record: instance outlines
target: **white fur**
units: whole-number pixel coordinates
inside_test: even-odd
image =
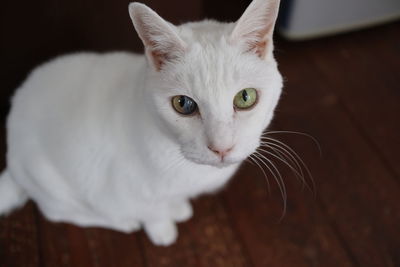
[[[176,27],[164,21],[144,5],[135,3],[129,6],[135,27],[146,45],[147,63],[144,56],[121,52],[105,54],[83,53],[60,57],[35,69],[14,96],[8,122],[8,139],[7,170],[0,179],[0,191],[9,190],[11,196],[0,195],[0,214],[19,205],[29,197],[35,201],[46,217],[54,221],[69,222],[84,226],[101,226],[128,232],[144,227],[152,241],[160,246],[173,243],[177,236],[175,222],[187,220],[192,214],[189,199],[206,192],[212,192],[223,186],[234,173],[242,161],[258,147],[261,133],[269,123],[281,92],[282,80],[273,57],[261,58],[255,53],[244,50],[242,45],[232,42],[232,31],[238,25],[207,21],[186,24]],[[256,88],[260,96],[257,105],[249,111],[234,111],[233,98],[237,92],[248,87]],[[192,116],[181,116],[171,107],[171,96],[188,95],[198,103],[199,114]],[[223,160],[208,148],[210,144],[221,149],[234,146],[232,151]],[[277,0],[255,0],[252,5],[269,8],[268,1],[276,6]],[[259,7],[252,12],[267,12]],[[153,64],[155,58],[160,65]],[[153,20],[157,29],[152,28]]]

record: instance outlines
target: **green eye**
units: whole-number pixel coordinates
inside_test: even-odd
[[[234,106],[238,109],[248,109],[255,105],[257,100],[257,93],[256,89],[252,88],[246,88],[237,93],[235,97],[234,98]]]
[[[189,97],[188,96],[180,95],[178,96],[174,96],[172,99],[172,105],[175,110],[179,113],[185,115],[190,115],[194,113],[197,109],[197,105],[195,101]]]

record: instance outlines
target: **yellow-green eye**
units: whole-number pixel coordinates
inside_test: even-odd
[[[257,101],[257,93],[256,89],[252,88],[246,88],[237,93],[235,97],[234,98],[234,106],[238,109],[248,109],[255,105]]]
[[[185,115],[190,115],[194,113],[197,109],[197,105],[195,101],[189,97],[188,96],[180,95],[178,96],[174,96],[172,99],[172,105],[175,110],[179,113]]]

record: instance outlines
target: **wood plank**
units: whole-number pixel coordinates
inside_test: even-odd
[[[74,267],[94,267],[95,265],[93,264],[88,242],[85,231],[85,228],[83,228],[68,224],[65,225],[67,234],[66,238],[68,238],[71,262]],[[57,236],[54,238],[62,238],[62,236]]]
[[[235,224],[250,254],[254,266],[349,266],[353,266],[340,241],[320,210],[311,193],[307,191],[302,192],[299,182],[294,179],[285,179],[288,194],[287,213],[280,222],[283,210],[281,194],[270,177],[271,195],[268,194],[267,184],[262,174],[256,166],[245,164],[232,183],[223,194],[229,208],[231,219]],[[280,168],[284,178],[294,178],[286,168]]]
[[[41,216],[41,230],[42,238],[41,242],[42,256],[45,266],[64,266],[99,267],[103,266],[112,267],[122,267],[129,266],[140,267],[145,265],[142,259],[142,252],[138,244],[135,234],[126,234],[106,229],[96,228],[84,228],[75,226],[70,224],[56,223],[49,222]]]
[[[249,266],[248,256],[241,243],[241,241],[238,237],[220,199],[217,195],[212,196],[207,196],[195,202],[195,216],[192,221],[192,224],[187,226],[190,227],[190,234],[195,241],[193,245],[198,256],[199,262],[199,266],[233,266]]]
[[[94,267],[137,267],[146,266],[142,248],[139,242],[138,233],[127,234],[111,230],[96,228],[89,228],[85,230],[89,245],[90,253]]]
[[[38,210],[39,223],[39,227],[40,237],[39,244],[41,252],[41,257],[43,262],[43,266],[52,267],[50,266],[70,267],[74,266],[73,260],[71,255],[70,246],[70,242],[68,238],[68,226],[65,224],[57,223],[53,223],[45,219]]]
[[[307,52],[324,77],[326,87],[337,94],[367,140],[377,148],[375,152],[382,155],[383,160],[388,162],[400,181],[399,149],[398,134],[400,130],[400,122],[398,118],[400,111],[400,87],[399,83],[400,57],[400,21],[380,28],[361,32],[351,35],[345,35],[335,42],[328,39],[313,43],[307,48]],[[313,53],[316,49],[319,53]]]
[[[177,243],[169,247],[156,247],[151,244],[147,238],[143,236],[143,238],[148,266],[174,266],[199,266],[203,267],[216,266],[230,266],[234,267],[245,266],[251,266],[247,260],[245,252],[232,227],[224,209],[219,199],[215,196],[207,196],[194,201],[194,217],[188,222],[179,224],[180,235]]]
[[[338,233],[344,240],[359,266],[400,266],[400,257],[398,251],[400,244],[400,210],[398,206],[400,199],[400,189],[397,183],[370,146],[365,141],[344,110],[339,98],[329,88],[325,77],[310,59],[310,55],[307,51],[309,43],[292,45],[282,46],[285,51],[281,58],[281,67],[288,79],[286,89],[287,93],[280,108],[279,122],[285,129],[294,130],[299,130],[311,133],[319,139],[323,147],[324,157],[322,161],[317,160],[303,142],[296,142],[294,146],[304,153],[304,157],[313,169],[314,174],[318,179],[318,187],[320,199],[328,214],[333,225],[337,227]],[[318,56],[319,51],[315,49],[312,52]],[[350,83],[346,90],[352,90]],[[332,68],[331,72],[337,72],[336,68]],[[366,75],[365,79],[369,79],[370,75]]]
[[[0,266],[3,267],[19,266],[30,267],[34,267],[41,266],[40,261],[38,243],[38,236],[34,207],[33,203],[30,203],[21,209],[12,213],[9,216],[0,218]]]

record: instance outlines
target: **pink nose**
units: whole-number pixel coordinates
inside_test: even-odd
[[[231,150],[232,152],[233,146],[229,148],[225,149],[226,148],[217,148],[213,146],[209,145],[208,148],[213,152],[222,158],[226,156]]]

